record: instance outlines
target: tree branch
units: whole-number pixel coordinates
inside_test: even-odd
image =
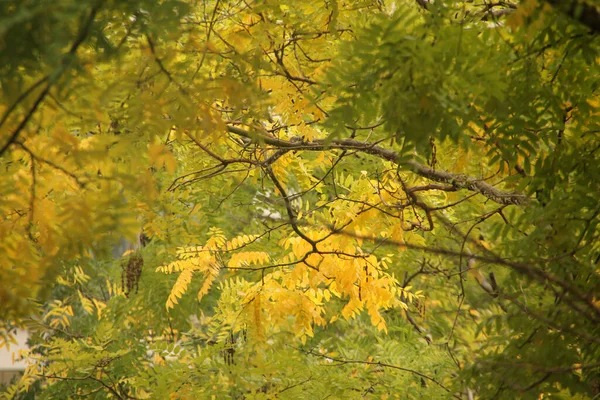
[[[260,133],[255,133],[235,126],[227,126],[227,130],[231,133],[279,148],[285,148],[290,150],[311,151],[318,151],[338,149],[360,151],[406,167],[416,174],[436,182],[449,184],[456,189],[465,189],[476,192],[497,203],[504,205],[526,205],[530,200],[524,195],[500,190],[482,180],[464,175],[432,169],[413,160],[399,162],[400,154],[394,151],[372,143],[351,139],[337,139],[331,140],[319,139],[305,143],[301,139],[288,141]]]
[[[357,364],[377,366],[385,368],[389,368],[411,373],[424,379],[428,380],[437,385],[449,393],[452,393],[450,389],[449,389],[440,382],[434,378],[418,371],[403,367],[391,364],[381,362],[357,360],[336,358],[337,357],[331,357],[324,354],[316,353],[310,350],[306,350],[300,349],[300,350],[309,355],[327,359],[340,364]],[[460,397],[455,394],[451,394],[454,398],[461,399]]]

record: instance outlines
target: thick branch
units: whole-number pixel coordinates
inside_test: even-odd
[[[399,164],[400,154],[392,150],[374,144],[353,139],[323,140],[317,140],[306,142],[299,140],[284,140],[258,133],[254,133],[238,127],[228,126],[227,130],[231,133],[276,147],[292,150],[317,151],[338,149],[359,151]],[[496,188],[482,180],[464,175],[432,169],[413,160],[401,162],[416,174],[436,182],[449,184],[456,189],[465,189],[476,192],[497,203],[504,205],[523,205],[528,202],[528,198],[521,194],[503,191]]]

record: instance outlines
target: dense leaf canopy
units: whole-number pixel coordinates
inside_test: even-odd
[[[31,332],[30,365],[21,380],[6,388],[5,398],[77,399],[316,398],[596,399],[600,394],[600,97],[600,14],[594,1],[292,0],[19,0],[0,3],[0,346],[8,344],[16,326]]]

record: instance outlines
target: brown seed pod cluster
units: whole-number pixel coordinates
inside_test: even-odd
[[[415,306],[420,317],[425,318],[426,316],[426,306],[424,301],[420,301],[419,299],[414,299],[413,303],[414,303]]]
[[[135,253],[130,255],[127,259],[124,259],[121,263],[122,270],[121,277],[121,287],[126,296],[128,297],[132,290],[135,289],[136,294],[138,290],[138,284],[141,276],[143,265],[143,258],[139,253]]]

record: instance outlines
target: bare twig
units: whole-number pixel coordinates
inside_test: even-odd
[[[381,362],[377,361],[368,361],[347,359],[343,359],[322,354],[314,352],[311,350],[298,349],[301,351],[309,355],[326,359],[335,362],[339,364],[357,364],[377,366],[387,368],[408,372],[412,374],[420,377],[429,381],[437,385],[449,393],[453,393],[448,388],[436,379],[430,376],[418,371],[411,369],[391,364]],[[452,394],[453,397],[457,399],[461,399],[461,397],[455,394]]]

